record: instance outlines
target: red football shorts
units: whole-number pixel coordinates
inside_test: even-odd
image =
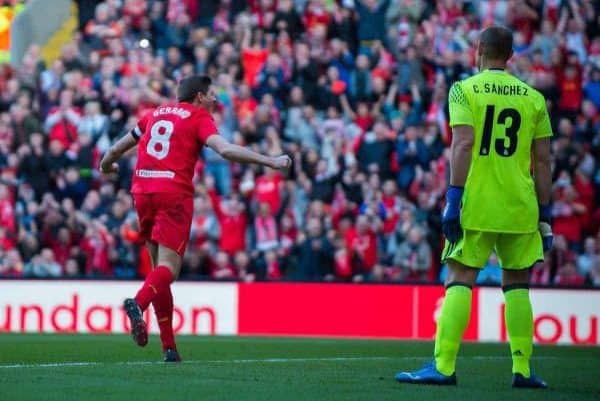
[[[140,234],[143,239],[160,244],[176,252],[183,257],[189,239],[191,226],[193,215],[193,197],[189,195],[168,193],[153,193],[151,194],[133,194],[135,207],[137,212],[140,226]]]

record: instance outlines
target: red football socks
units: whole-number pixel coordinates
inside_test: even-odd
[[[173,280],[173,275],[170,269],[164,266],[157,266],[147,277],[142,287],[135,296],[135,300],[143,311],[145,311],[156,296],[161,293],[166,291],[170,286],[170,285]]]
[[[176,348],[172,324],[173,314],[173,298],[170,286],[168,286],[165,291],[163,291],[157,294],[152,301],[153,306],[159,327],[163,352],[170,348],[175,350]]]

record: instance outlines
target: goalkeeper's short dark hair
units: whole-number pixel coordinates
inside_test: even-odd
[[[208,91],[212,83],[212,79],[206,75],[192,75],[194,76],[187,77],[181,80],[178,85],[176,92],[177,100],[180,102],[192,102],[198,93],[206,94]]]
[[[513,46],[513,35],[511,30],[502,26],[492,26],[485,29],[480,36],[480,45],[483,49],[483,56],[488,59],[506,61],[511,57]]]

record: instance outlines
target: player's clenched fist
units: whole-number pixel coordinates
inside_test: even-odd
[[[283,155],[276,157],[272,158],[272,163],[271,168],[279,170],[286,169],[290,168],[292,164],[292,160],[291,159],[288,155]]]
[[[100,172],[104,174],[118,173],[119,168],[118,163],[115,162],[111,163],[101,163],[100,168]]]
[[[446,206],[444,209],[442,217],[442,230],[448,241],[452,243],[458,242],[462,237],[463,233],[460,221],[460,212],[461,204],[464,188],[455,186],[449,186],[446,196]]]

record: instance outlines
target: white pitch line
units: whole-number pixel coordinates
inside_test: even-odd
[[[323,358],[278,358],[256,359],[209,360],[191,360],[183,361],[183,364],[230,364],[275,363],[327,362],[367,361],[388,360],[430,360],[432,357],[327,357]],[[14,369],[59,368],[80,367],[122,365],[134,366],[153,365],[166,365],[161,361],[122,361],[120,362],[74,362],[52,363],[26,364],[18,364],[0,365],[0,369]],[[487,360],[510,360],[509,356],[463,356],[458,359]],[[560,359],[559,357],[547,356],[541,356],[539,357],[534,357],[534,360],[551,360]]]
[[[238,364],[263,363],[282,363],[305,362],[355,361],[366,360],[387,360],[395,358],[383,357],[332,357],[328,358],[278,358],[256,359],[211,360],[188,360],[181,362],[184,364],[225,364],[229,363]],[[75,362],[53,363],[27,364],[22,364],[0,365],[0,369],[36,368],[50,368],[73,367],[101,366],[106,365],[152,365],[156,364],[164,365],[165,363],[161,361],[122,361],[120,362]]]

